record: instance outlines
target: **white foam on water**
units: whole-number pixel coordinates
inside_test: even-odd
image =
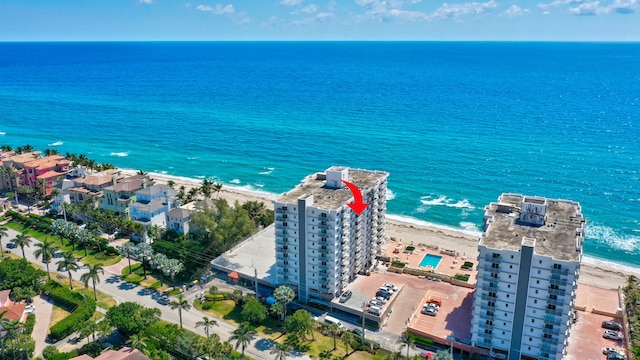
[[[407,216],[388,214],[387,213],[386,218],[388,219],[409,224],[428,227],[435,229],[439,229],[448,231],[455,232],[470,236],[477,237],[481,236],[481,232],[462,229],[444,225],[436,224],[417,219]]]
[[[242,182],[238,179],[233,179],[229,182],[235,184],[239,184]]]
[[[432,195],[423,196],[420,201],[423,205],[430,206],[444,206],[452,208],[467,209],[476,209],[467,199],[457,201],[444,195],[438,195],[430,194]]]
[[[386,195],[386,200],[389,201],[394,200],[396,196],[391,189],[387,188]]]
[[[128,152],[111,152],[110,155],[111,156],[123,157],[127,157],[128,156]]]
[[[481,232],[477,224],[470,222],[460,222],[460,226],[464,231],[474,233],[479,235]]]
[[[6,135],[6,132],[0,132],[0,135]]]
[[[585,234],[586,238],[595,240],[597,242],[604,244],[608,247],[618,250],[622,250],[628,252],[640,252],[640,236],[632,235],[622,235],[615,232],[611,227],[600,225],[596,223],[587,223]]]
[[[57,142],[50,143],[46,146],[59,146],[64,144],[64,142],[62,141],[55,141]]]

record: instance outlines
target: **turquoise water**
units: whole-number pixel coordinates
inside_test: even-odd
[[[80,153],[123,167],[199,179],[208,178],[245,189],[276,194],[292,189],[305,175],[337,165],[390,171],[388,212],[405,219],[479,234],[484,206],[506,191],[580,201],[588,221],[585,252],[589,257],[640,266],[640,44],[574,43],[256,42],[197,43],[132,43],[0,43],[0,144],[19,146],[28,143],[42,150],[48,146],[64,152]]]
[[[433,270],[435,270],[440,262],[442,258],[442,256],[430,254],[426,254],[421,261],[419,265],[420,267],[424,267],[431,266]]]

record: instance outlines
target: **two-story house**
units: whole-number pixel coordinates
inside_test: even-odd
[[[103,194],[99,201],[98,207],[101,209],[108,210],[124,215],[128,218],[129,216],[129,206],[136,201],[136,192],[153,184],[146,175],[136,175],[124,178],[119,182],[103,189]]]
[[[131,220],[137,221],[147,226],[157,225],[162,227],[166,227],[166,213],[175,206],[176,196],[176,191],[167,185],[163,184],[159,184],[144,188],[136,192],[136,201],[130,205],[130,216]]]
[[[64,156],[56,155],[51,155],[27,162],[22,165],[24,166],[22,180],[22,184],[30,187],[36,190],[40,186],[39,182],[44,181],[47,186],[45,194],[49,194],[51,191],[54,184],[58,182],[58,179],[65,177],[69,170],[70,163]]]

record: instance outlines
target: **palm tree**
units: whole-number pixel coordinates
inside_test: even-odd
[[[330,323],[332,324],[328,327],[328,331],[330,335],[331,334],[333,338],[333,348],[334,352],[337,348],[336,343],[336,335],[339,335],[341,332],[341,330],[339,326],[335,323]]]
[[[88,271],[81,275],[80,279],[83,283],[85,287],[88,287],[88,282],[91,280],[93,284],[94,296],[96,302],[97,298],[96,283],[100,283],[100,274],[104,275],[104,271],[103,267],[101,263],[97,263],[93,265],[87,264]]]
[[[73,289],[72,276],[71,271],[77,271],[79,266],[72,252],[67,252],[63,254],[63,259],[57,262],[58,267],[58,271],[67,271],[69,276],[70,288],[72,291]]]
[[[36,258],[41,257],[46,266],[49,280],[50,278],[51,280],[49,268],[49,264],[51,260],[55,255],[55,254],[58,249],[48,238],[43,242],[39,242],[34,245],[39,249],[34,250],[34,255]]]
[[[145,175],[148,173],[143,170],[138,170],[137,175]]]
[[[286,358],[289,354],[289,346],[285,344],[282,344],[275,342],[270,352],[272,354],[276,354],[275,360],[286,360]]]
[[[217,182],[212,185],[212,186],[213,191],[215,191],[218,199],[219,196],[219,192],[222,190],[223,186],[222,183],[217,183]]]
[[[169,259],[164,265],[163,272],[165,275],[170,276],[175,289],[175,283],[174,279],[175,275],[181,272],[184,268],[184,266],[179,260],[175,259]]]
[[[153,250],[150,244],[148,244],[144,242],[140,243],[136,246],[135,251],[136,256],[142,263],[144,278],[145,280],[146,278],[146,267],[147,261],[149,261],[153,255]]]
[[[408,337],[405,335],[406,336],[402,338],[397,341],[398,344],[402,344],[403,347],[406,346],[407,352],[407,360],[409,357],[409,353],[410,349],[416,349],[414,339],[413,337]]]
[[[199,191],[200,191],[201,194],[207,198],[210,198],[213,188],[212,187],[214,183],[210,180],[206,179],[204,180],[203,180]]]
[[[273,295],[275,299],[283,304],[283,309],[284,317],[286,320],[286,312],[287,304],[291,302],[295,298],[295,294],[291,288],[287,286],[284,285],[279,287],[274,291]]]
[[[5,329],[6,329],[9,324],[12,321],[4,317],[8,311],[9,310],[5,310],[1,312],[0,313],[0,328]],[[4,337],[0,339],[0,340],[2,347],[2,356],[3,360],[5,360],[6,356],[5,355],[5,343],[6,337]]]
[[[127,242],[120,248],[120,252],[122,256],[127,258],[129,266],[129,272],[130,274],[132,269],[131,266],[131,257],[136,255],[136,247],[133,243],[129,242]]]
[[[232,336],[230,337],[229,341],[236,341],[235,349],[237,350],[240,345],[242,348],[242,359],[244,356],[246,346],[250,344],[253,337],[256,333],[253,328],[247,325],[243,325],[234,331]]]
[[[214,319],[210,319],[207,317],[203,317],[203,320],[201,321],[196,322],[195,326],[198,327],[203,326],[205,331],[206,337],[208,338],[210,337],[209,332],[209,328],[211,328],[215,326],[219,326],[216,320]]]
[[[14,239],[15,244],[20,247],[22,251],[23,259],[26,259],[26,257],[24,249],[25,246],[30,247],[32,240],[26,233],[22,232],[22,233],[17,235]]]
[[[4,257],[4,252],[1,250],[3,249],[2,244],[2,238],[8,236],[8,229],[6,226],[2,225],[0,225],[0,254],[3,254],[0,256]]]
[[[350,346],[351,345],[353,341],[353,337],[351,333],[347,332],[344,332],[342,336],[342,340],[345,346],[345,355],[348,355]]]
[[[179,314],[180,326],[181,330],[183,328],[182,319],[182,310],[189,311],[192,307],[188,301],[183,299],[182,295],[179,295],[177,299],[169,303],[171,309],[176,309],[177,307]]]
[[[137,334],[133,334],[129,338],[125,343],[130,346],[132,350],[130,351],[133,351],[133,349],[137,349],[142,352],[144,351],[144,350],[147,346],[146,342],[147,338],[143,336]]]
[[[91,239],[91,234],[88,230],[84,229],[80,229],[77,234],[76,237],[79,243],[82,244],[84,251],[84,257],[88,256],[87,252],[87,248]]]

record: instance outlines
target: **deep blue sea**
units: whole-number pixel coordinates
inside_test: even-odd
[[[274,193],[291,190],[305,175],[337,165],[390,171],[388,212],[415,220],[477,233],[482,223],[483,207],[505,191],[580,201],[588,223],[585,253],[592,257],[640,267],[640,44],[616,43],[281,42],[135,43],[0,43],[0,144],[19,146],[28,143],[43,151],[48,145],[64,152],[78,153],[123,167],[202,179],[206,177],[230,185]]]

